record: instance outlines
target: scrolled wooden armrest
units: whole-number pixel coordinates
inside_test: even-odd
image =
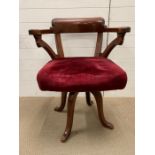
[[[123,33],[130,32],[131,30],[131,28],[129,27],[121,27],[113,28],[109,28],[105,27],[104,30],[104,32],[110,32]]]
[[[53,33],[53,29],[51,27],[50,29],[46,29],[40,30],[37,29],[29,30],[29,35],[33,35],[35,39],[37,47],[41,47],[44,48],[51,58],[54,59],[59,56],[57,55],[56,55],[52,48],[44,41],[42,39],[42,34],[49,34]]]
[[[108,57],[111,52],[115,46],[120,45],[122,45],[124,40],[124,37],[127,32],[130,32],[131,28],[130,30],[130,27],[126,27],[114,28],[107,28],[107,26],[104,30],[104,32],[113,32],[117,33],[117,37],[107,46],[103,53],[99,54],[101,55],[99,56]]]
[[[37,35],[48,34],[53,33],[53,29],[51,28],[49,29],[44,29],[40,30],[36,29],[29,30],[29,34],[32,35]]]

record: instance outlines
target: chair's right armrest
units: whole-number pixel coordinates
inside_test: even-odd
[[[44,29],[40,30],[36,29],[29,30],[29,35],[33,35],[35,39],[36,43],[37,46],[40,47],[44,48],[48,54],[49,54],[52,59],[56,58],[57,56],[53,50],[46,42],[42,40],[42,34],[49,34],[53,33],[53,29],[51,28],[49,29]]]
[[[48,34],[53,33],[53,29],[51,28],[49,29],[43,29],[41,30],[37,29],[33,29],[29,30],[29,34],[32,35],[37,35]]]

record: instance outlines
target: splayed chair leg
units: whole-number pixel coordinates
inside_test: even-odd
[[[65,142],[68,138],[70,135],[72,127],[73,121],[74,110],[75,104],[76,99],[78,92],[70,92],[69,94],[67,106],[67,121],[65,130],[63,135],[61,139],[61,142]]]
[[[61,95],[61,103],[59,107],[55,107],[55,109],[54,110],[59,112],[63,111],[64,108],[66,103],[67,93],[68,92],[62,92]]]
[[[99,118],[102,125],[107,128],[111,129],[115,128],[114,127],[111,123],[106,120],[104,115],[103,108],[103,102],[101,92],[97,91],[99,92],[92,92],[92,93],[94,96],[96,101],[98,112]]]
[[[93,102],[91,99],[90,92],[86,92],[86,101],[89,107],[90,106],[94,103]]]

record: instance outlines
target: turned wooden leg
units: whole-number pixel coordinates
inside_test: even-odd
[[[65,130],[63,135],[61,139],[62,142],[65,142],[68,138],[70,135],[72,127],[73,121],[74,110],[75,104],[76,99],[78,92],[70,92],[69,94],[67,106],[67,121]]]
[[[101,92],[97,91],[99,92],[92,92],[92,93],[94,96],[96,101],[98,112],[99,118],[102,125],[107,128],[111,129],[115,128],[114,127],[111,123],[106,120],[104,115],[103,108],[103,102]]]
[[[93,104],[93,100],[92,102],[91,99],[90,92],[86,92],[86,101],[89,107],[90,106]]]
[[[54,110],[59,112],[63,111],[64,108],[66,103],[67,93],[68,92],[62,92],[61,95],[61,103],[59,107],[55,107],[55,109]]]

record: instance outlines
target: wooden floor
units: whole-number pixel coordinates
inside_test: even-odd
[[[61,143],[60,140],[62,134],[65,128],[66,122],[66,107],[64,111],[60,113],[53,111],[54,107],[60,103],[60,98],[34,97],[36,98],[28,97],[24,98],[20,98],[20,155],[134,155],[134,98],[104,98],[104,109],[107,120],[108,120],[114,124],[115,128],[114,130],[109,130],[101,126],[100,122],[99,122],[96,108],[96,104],[92,105],[91,107],[87,106],[84,98],[77,98],[75,110],[74,120],[73,124],[72,133],[69,139],[66,143]]]

